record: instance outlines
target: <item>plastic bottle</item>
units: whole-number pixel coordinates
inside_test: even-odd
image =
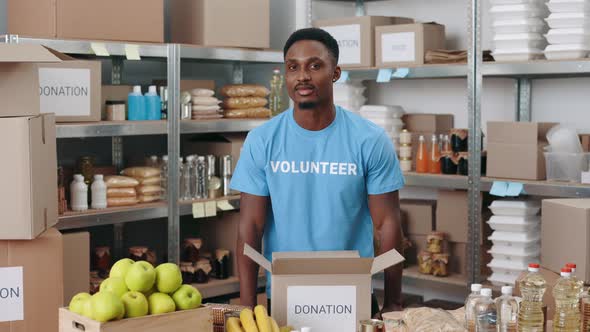
[[[474,306],[474,310],[476,318],[476,332],[496,332],[497,315],[495,302],[492,299],[492,293],[491,289],[487,288],[483,288],[481,291],[481,295],[475,302]]]
[[[269,97],[269,107],[271,111],[273,116],[277,115],[281,113],[285,110],[285,102],[286,100],[283,93],[284,79],[279,68],[274,68],[272,78],[270,82],[271,91]]]
[[[141,94],[141,86],[138,85],[133,87],[133,91],[128,96],[128,120],[133,121],[138,121],[147,120],[146,109],[145,97]]]
[[[84,181],[83,175],[79,174],[75,174],[74,179],[71,183],[70,188],[70,195],[71,207],[73,211],[79,212],[88,210],[88,185]]]
[[[590,290],[587,291],[582,293],[581,297],[581,301],[582,321],[582,332],[590,332]]]
[[[196,195],[196,181],[194,169],[195,169],[195,156],[190,155],[185,157],[185,163],[183,167],[183,171],[182,173],[184,184],[182,191],[183,196],[181,197],[185,200],[193,199]]]
[[[475,332],[475,316],[474,307],[475,301],[481,297],[480,293],[482,288],[482,284],[471,284],[471,293],[467,298],[465,304],[465,320],[466,324],[465,328],[470,332]]]
[[[428,169],[429,159],[427,155],[427,152],[425,140],[424,136],[420,135],[422,136],[419,136],[419,143],[416,158],[416,172],[421,173],[428,173]]]
[[[107,206],[107,187],[103,179],[103,174],[94,175],[94,180],[91,186],[91,205],[92,209],[105,209]]]
[[[579,307],[580,285],[579,283],[571,278],[572,272],[571,268],[563,268],[561,271],[561,278],[558,280],[553,289],[553,296],[555,300],[555,314],[553,318],[553,332],[580,332],[580,311]]]
[[[436,135],[433,135],[431,141],[431,148],[430,157],[428,161],[428,169],[429,173],[436,174],[441,174],[440,157],[441,157],[440,152],[440,147],[438,143]]]
[[[449,135],[445,135],[444,138],[441,152],[447,152],[452,151],[450,143],[450,140]]]
[[[512,295],[513,290],[511,286],[505,286],[501,288],[502,295],[495,300],[497,315],[498,320],[497,321],[498,332],[517,332],[517,326],[518,304],[516,300]]]
[[[567,268],[570,268],[571,270],[571,279],[580,284],[581,288],[581,292],[583,291],[584,281],[577,278],[576,274],[577,264],[573,263],[568,263],[564,266]]]
[[[518,283],[522,294],[523,299],[520,305],[518,320],[518,332],[540,332],[544,331],[544,316],[542,308],[543,306],[543,296],[546,290],[546,281],[539,272],[539,264],[529,264],[528,270],[528,274]]]
[[[161,170],[161,184],[162,192],[161,190],[162,195],[162,199],[166,199],[167,197],[168,177],[168,157],[169,156],[165,155],[162,157]]]
[[[146,120],[160,120],[162,115],[162,108],[161,99],[158,95],[156,86],[154,85],[149,86],[148,92],[145,94],[146,114]]]

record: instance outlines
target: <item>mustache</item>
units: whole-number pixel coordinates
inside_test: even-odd
[[[297,90],[301,88],[308,88],[315,89],[315,86],[311,84],[301,83],[300,83],[295,86],[295,90]]]

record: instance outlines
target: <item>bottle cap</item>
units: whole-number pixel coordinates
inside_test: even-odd
[[[274,74],[276,74],[280,73],[280,68],[274,68],[273,71]]]
[[[577,265],[574,263],[568,263],[564,266],[570,268],[572,269],[572,271],[577,268]]]
[[[489,288],[482,288],[481,291],[481,295],[487,297],[491,297],[492,295],[492,290]]]
[[[157,94],[157,87],[155,85],[151,85],[150,87],[149,85],[148,92],[148,93],[153,94]]]
[[[528,269],[531,272],[538,272],[540,267],[540,265],[535,263],[530,263]]]
[[[139,85],[137,85],[133,87],[133,93],[137,93],[136,94],[138,93],[141,94],[141,86]]]
[[[167,162],[168,160],[168,156],[166,155],[165,154],[162,158],[162,160]]]
[[[419,141],[422,142],[425,140],[424,136],[422,135],[419,136]]]
[[[103,175],[101,174],[95,174],[94,177],[95,182],[97,180],[103,180]]]
[[[503,286],[501,289],[501,293],[504,295],[512,295],[513,291],[513,288],[510,286]]]
[[[562,268],[561,271],[561,276],[564,277],[569,277],[571,276],[571,272],[572,272],[571,268]]]
[[[434,141],[438,140],[437,139],[437,135],[435,134],[433,135],[432,136],[431,140]]]
[[[482,288],[482,285],[480,284],[472,284],[471,287],[471,291],[474,292],[480,292]]]
[[[85,180],[84,179],[83,175],[79,174],[75,174],[74,176],[74,180],[79,181]]]

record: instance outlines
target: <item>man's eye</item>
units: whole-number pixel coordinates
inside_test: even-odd
[[[312,64],[310,67],[315,70],[319,69],[321,67],[320,64]]]
[[[291,66],[288,66],[288,69],[291,71],[293,71],[297,69],[297,66],[293,65],[289,65]]]

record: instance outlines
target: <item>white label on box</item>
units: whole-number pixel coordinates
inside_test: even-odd
[[[89,69],[59,68],[39,68],[40,102],[40,109],[41,113],[54,113],[58,116],[89,116],[91,113],[91,93],[90,80],[91,74]]]
[[[355,332],[357,328],[356,311],[356,286],[289,286],[287,290],[287,323],[291,326],[301,326],[311,327],[313,331],[326,331]]]
[[[339,46],[339,64],[361,64],[361,26],[357,23],[352,25],[344,25],[324,27],[320,28],[330,33],[337,41]]]
[[[24,310],[23,275],[23,267],[5,267],[0,269],[0,322],[24,320]]]
[[[415,43],[415,32],[402,32],[400,33],[387,33],[381,35],[381,56],[382,62],[412,62],[416,60]]]

